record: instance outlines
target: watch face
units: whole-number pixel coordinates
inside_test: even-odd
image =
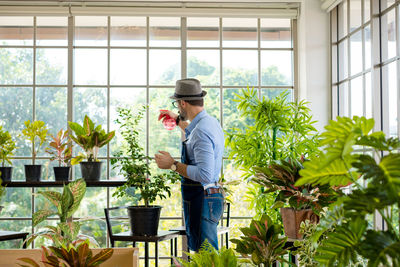
[[[174,163],[170,168],[171,170],[176,171],[176,165]]]

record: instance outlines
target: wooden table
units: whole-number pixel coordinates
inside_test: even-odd
[[[134,236],[129,232],[125,232],[113,234],[114,241],[129,241],[133,242],[133,246],[135,247],[137,242],[145,242],[145,267],[149,267],[149,247],[148,242],[155,242],[155,266],[158,267],[158,242],[167,240],[171,240],[171,265],[172,263],[172,257],[177,255],[177,239],[179,235],[179,231],[158,231],[158,234],[154,236]],[[175,241],[175,247],[174,244],[174,239]]]
[[[0,241],[5,241],[18,239],[22,239],[23,243],[25,240],[26,238],[29,233],[27,232],[23,232],[5,231],[0,231]],[[24,243],[23,244],[23,248],[26,248],[26,244]]]

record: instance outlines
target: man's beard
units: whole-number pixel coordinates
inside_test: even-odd
[[[186,121],[187,119],[187,113],[183,110],[179,110],[178,115],[180,116],[180,120],[182,121]]]

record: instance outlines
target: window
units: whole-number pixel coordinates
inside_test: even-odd
[[[226,130],[234,126],[240,126],[240,120],[235,108],[234,95],[247,86],[258,88],[261,96],[272,97],[288,88],[293,99],[295,86],[293,76],[295,62],[293,56],[292,23],[291,19],[248,18],[154,17],[75,16],[68,19],[64,17],[0,17],[0,118],[5,128],[15,136],[22,130],[24,120],[45,120],[53,135],[58,130],[67,127],[67,120],[72,120],[80,123],[86,113],[96,123],[110,130],[116,130],[116,108],[120,106],[134,106],[149,105],[142,123],[142,144],[150,158],[159,150],[167,150],[178,160],[180,140],[179,131],[167,132],[157,120],[159,109],[172,108],[169,96],[173,93],[176,80],[186,76],[199,79],[208,94],[205,102],[207,112],[217,118]],[[29,231],[31,215],[37,205],[36,197],[29,196],[33,189],[23,188],[7,188],[6,211],[0,215],[0,226],[6,228],[16,219]],[[87,215],[103,217],[103,207],[126,204],[126,200],[112,198],[113,188],[89,188],[77,216],[81,217]],[[162,216],[169,220],[162,221],[162,227],[167,229],[180,224],[181,210],[179,185],[175,185],[171,199],[164,205]],[[110,164],[110,159],[118,149],[118,135],[111,143],[100,150],[100,158],[103,162],[102,179],[122,179]],[[24,180],[23,164],[32,161],[30,148],[19,137],[17,154],[14,160],[14,179]],[[232,211],[232,226],[247,225],[250,214],[243,202],[245,190],[234,196]],[[107,245],[105,225],[103,221],[93,221],[84,226],[84,231],[93,233],[103,247]],[[54,180],[52,166],[48,162],[48,155],[42,152],[37,161],[46,165],[42,180]],[[223,172],[227,179],[240,178],[240,172],[225,158]],[[74,35],[74,46],[68,46],[68,32]],[[80,169],[74,167],[74,177],[80,177]],[[73,67],[69,66],[69,56],[73,56]]]

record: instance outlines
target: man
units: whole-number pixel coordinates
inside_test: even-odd
[[[177,172],[181,175],[181,189],[183,202],[184,216],[189,248],[194,251],[198,251],[205,239],[218,250],[217,225],[223,213],[224,198],[222,189],[218,183],[218,178],[221,170],[224,145],[224,137],[223,132],[219,123],[216,119],[207,114],[204,108],[204,96],[208,93],[202,89],[199,81],[195,79],[183,79],[176,81],[175,94],[169,98],[175,99],[175,103],[179,110],[179,116],[171,111],[161,111],[162,114],[166,114],[175,119],[178,126],[184,131],[186,139],[182,143],[182,149],[181,162],[175,161],[168,152],[162,151],[155,155],[155,160],[159,168],[164,169],[171,169]],[[189,124],[186,120],[190,120]]]

